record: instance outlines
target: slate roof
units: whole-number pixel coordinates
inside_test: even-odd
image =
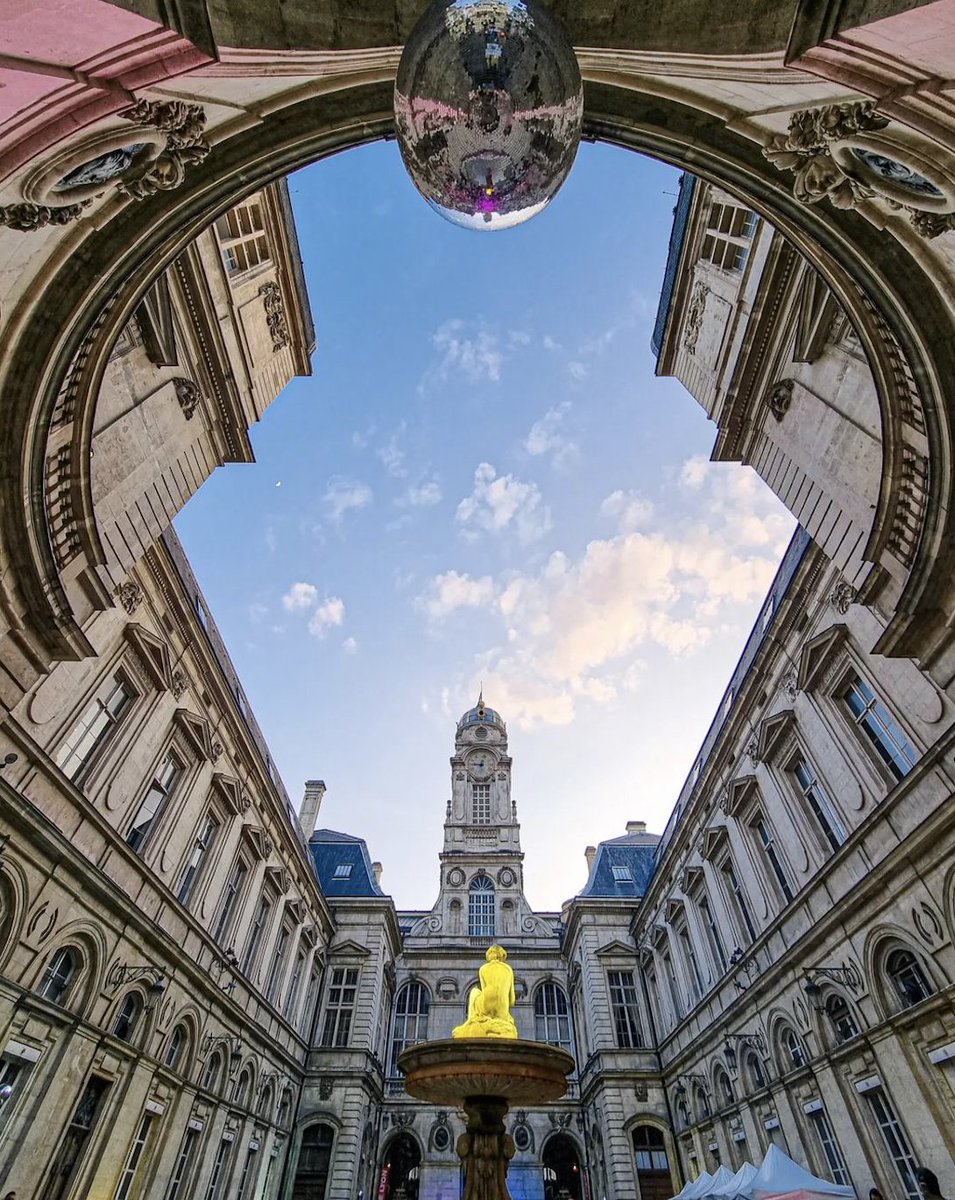
[[[692,175],[685,173],[680,176],[678,197],[673,212],[674,218],[669,241],[668,253],[656,317],[651,339],[651,348],[655,358],[659,357],[670,314],[678,267],[686,234],[690,208],[697,181]]]
[[[308,847],[322,891],[330,901],[345,897],[381,897],[385,896],[376,880],[365,841],[358,837],[327,829],[315,830],[309,840]],[[335,877],[335,870],[342,865],[351,866],[347,877]]]
[[[646,892],[655,864],[655,853],[658,836],[642,832],[637,832],[602,842],[598,845],[586,885],[579,894],[581,898],[627,898],[642,897]],[[631,879],[617,879],[613,867],[628,869]]]

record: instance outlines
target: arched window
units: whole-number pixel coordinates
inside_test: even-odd
[[[218,1051],[214,1051],[209,1057],[206,1063],[202,1078],[202,1087],[208,1090],[217,1090],[222,1072],[223,1061],[222,1056]]]
[[[663,1132],[654,1126],[646,1125],[638,1125],[632,1132],[632,1142],[639,1185],[639,1194],[642,1200],[663,1200],[672,1195],[673,1189],[668,1156]]]
[[[292,1114],[292,1094],[290,1089],[286,1088],[283,1092],[278,1111],[278,1125],[284,1129],[290,1126]]]
[[[694,1086],[693,1101],[693,1105],[694,1111],[698,1120],[707,1120],[711,1115],[710,1105],[708,1096],[704,1088],[700,1085]]]
[[[334,1132],[330,1126],[323,1124],[312,1124],[304,1130],[302,1136],[292,1193],[292,1200],[323,1200],[327,1186]]]
[[[180,1023],[175,1026],[168,1041],[163,1061],[166,1067],[174,1069],[180,1065],[188,1039],[188,1033],[185,1025]]]
[[[825,1002],[825,1012],[832,1026],[837,1043],[842,1043],[857,1035],[859,1031],[851,1010],[846,999],[837,993],[832,993]]]
[[[794,1030],[788,1026],[783,1028],[780,1037],[780,1042],[783,1052],[783,1066],[785,1070],[806,1066],[806,1055]]]
[[[537,990],[534,1001],[535,1025],[535,1040],[558,1046],[572,1052],[570,1020],[567,999],[563,990],[554,982],[544,982]]]
[[[913,953],[904,949],[895,949],[886,958],[885,971],[892,983],[904,1007],[910,1007],[929,997],[933,992],[920,963]]]
[[[566,1134],[557,1134],[546,1141],[542,1154],[542,1164],[544,1180],[544,1200],[580,1200],[582,1193],[582,1185],[579,1158],[575,1144]]]
[[[262,1120],[267,1121],[270,1119],[274,1102],[274,1091],[271,1083],[267,1083],[265,1087],[261,1090],[259,1101],[257,1107],[257,1116]]]
[[[477,876],[470,885],[469,894],[469,936],[493,938],[496,932],[495,915],[495,891],[493,883],[488,876]]]
[[[112,1030],[113,1034],[118,1038],[125,1041],[130,1041],[143,1010],[143,1001],[141,995],[137,992],[129,992],[117,1011]]]
[[[749,1050],[743,1060],[744,1066],[751,1090],[758,1090],[766,1086],[766,1078],[760,1059],[755,1051]]]
[[[736,1101],[736,1097],[732,1082],[728,1073],[720,1067],[715,1073],[716,1083],[716,1094],[721,1105],[733,1105]]]
[[[396,995],[392,1046],[391,1067],[392,1075],[398,1072],[397,1059],[403,1050],[427,1039],[428,1031],[428,1017],[430,1006],[430,994],[426,986],[420,982],[412,981],[401,987]]]
[[[63,1004],[77,974],[80,961],[77,951],[69,946],[56,951],[50,960],[38,989],[38,994],[43,998],[57,1004]]]
[[[233,1089],[233,1103],[241,1107],[246,1107],[250,1096],[252,1079],[251,1073],[248,1068],[244,1068],[238,1077]]]

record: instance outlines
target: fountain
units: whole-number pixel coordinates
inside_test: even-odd
[[[467,1118],[466,1132],[458,1139],[457,1152],[464,1164],[466,1181],[463,1200],[510,1200],[506,1184],[508,1163],[515,1153],[514,1140],[505,1132],[504,1119],[511,1103],[538,1105],[559,1099],[566,1091],[566,1077],[574,1068],[574,1058],[562,1049],[542,1043],[520,1040],[510,1010],[515,1002],[513,969],[506,963],[506,950],[496,945],[489,948],[479,974],[479,985],[470,994],[467,1021],[453,1030],[452,1038],[420,1043],[402,1052],[397,1063],[405,1075],[405,1089],[412,1097],[433,1104],[463,1108]]]

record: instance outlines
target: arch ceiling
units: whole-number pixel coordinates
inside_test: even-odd
[[[92,653],[81,630],[92,613],[112,602],[91,496],[89,458],[95,402],[110,346],[152,280],[219,213],[266,182],[328,154],[392,134],[391,87],[401,45],[423,6],[417,3],[226,0],[178,4],[162,0],[41,0],[5,24],[6,57],[0,58],[0,386],[4,415],[0,469],[0,632],[7,642],[0,698],[11,703],[53,660]],[[854,322],[871,362],[882,413],[883,473],[866,556],[874,565],[866,597],[890,622],[878,650],[915,656],[941,670],[951,652],[947,615],[954,610],[951,451],[955,366],[955,189],[955,0],[845,0],[841,3],[741,0],[714,24],[712,0],[560,2],[554,6],[576,46],[586,84],[585,135],[658,156],[739,194],[790,238],[827,281]],[[839,164],[858,145],[927,175],[941,198],[917,202],[875,179],[849,180]],[[83,161],[131,142],[148,144],[151,160],[99,187],[62,194],[51,185]]]

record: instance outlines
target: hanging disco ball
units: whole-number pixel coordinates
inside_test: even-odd
[[[574,50],[553,15],[534,0],[435,0],[417,23],[404,48],[398,68],[395,91],[397,138],[403,161],[418,191],[444,218],[470,229],[499,229],[516,225],[539,213],[557,192],[571,169],[579,143],[583,114],[582,82]]]

